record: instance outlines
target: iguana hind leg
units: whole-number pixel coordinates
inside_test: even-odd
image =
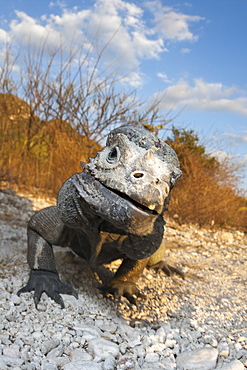
[[[161,269],[167,276],[171,276],[175,274],[176,274],[185,279],[185,274],[178,268],[170,265],[165,261],[164,256],[166,247],[165,245],[165,241],[164,238],[160,246],[156,252],[149,258],[147,265],[147,267],[152,268],[156,270]]]

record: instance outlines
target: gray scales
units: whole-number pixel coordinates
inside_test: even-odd
[[[28,241],[28,249],[27,258],[31,271],[27,285],[20,289],[17,295],[34,290],[34,300],[36,307],[39,302],[43,291],[64,308],[64,303],[60,294],[71,294],[77,297],[77,292],[72,286],[64,283],[60,280],[56,267],[53,250],[53,246],[70,247],[77,255],[87,260],[92,268],[122,258],[122,263],[109,283],[100,289],[106,294],[112,294],[115,298],[126,297],[130,303],[136,304],[138,297],[144,297],[139,291],[136,283],[147,265],[162,269],[169,275],[175,272],[183,276],[179,270],[166,264],[163,259],[165,246],[163,237],[165,222],[163,216],[169,202],[170,192],[181,174],[177,155],[171,147],[144,128],[136,125],[126,124],[111,131],[108,136],[105,148],[87,163],[82,163],[83,172],[75,174],[65,182],[59,192],[56,206],[45,208],[34,214],[30,220],[27,227]]]

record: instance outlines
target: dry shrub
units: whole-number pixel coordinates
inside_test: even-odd
[[[172,197],[169,209],[170,215],[177,217],[180,223],[195,223],[201,225],[206,225],[229,226],[246,229],[247,231],[247,201],[238,189],[238,180],[235,168],[228,162],[221,164],[214,158],[208,157],[202,149],[204,147],[199,145],[199,151],[191,147],[187,147],[185,142],[182,144],[175,141],[170,143],[177,153],[180,160],[183,176],[176,185],[172,192]]]
[[[55,120],[48,122],[41,121],[37,116],[33,115],[28,104],[15,96],[10,94],[0,94],[0,167],[2,170],[2,180],[6,180],[20,188],[32,189],[36,188],[40,190],[53,195],[57,193],[63,182],[74,173],[81,172],[80,161],[87,161],[89,156],[94,156],[101,147],[95,142],[75,132],[67,122],[60,120]]]

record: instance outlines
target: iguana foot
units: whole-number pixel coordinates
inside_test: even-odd
[[[183,279],[185,279],[185,274],[178,268],[172,266],[166,263],[166,262],[162,260],[160,261],[154,265],[151,265],[150,268],[157,269],[161,269],[167,276],[171,276],[175,274],[179,275]]]
[[[121,280],[117,280],[115,281],[111,281],[108,285],[101,288],[100,289],[106,297],[109,294],[113,295],[115,299],[120,299],[122,296],[126,298],[132,304],[137,305],[137,298],[143,299],[147,297],[141,293],[140,292],[135,283],[131,283],[122,281]]]
[[[49,271],[41,270],[31,270],[30,276],[27,285],[20,289],[17,293],[18,297],[22,293],[34,291],[34,301],[36,309],[42,294],[44,292],[51,298],[56,302],[61,305],[62,308],[64,308],[64,302],[62,298],[59,293],[64,294],[70,294],[78,298],[78,294],[74,288],[71,285],[61,282],[57,273]]]

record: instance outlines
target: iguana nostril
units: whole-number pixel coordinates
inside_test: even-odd
[[[145,175],[144,174],[140,172],[137,172],[132,175],[136,178],[141,178]]]
[[[166,195],[166,197],[169,193],[170,189],[168,185],[165,187],[165,191],[164,191]]]

